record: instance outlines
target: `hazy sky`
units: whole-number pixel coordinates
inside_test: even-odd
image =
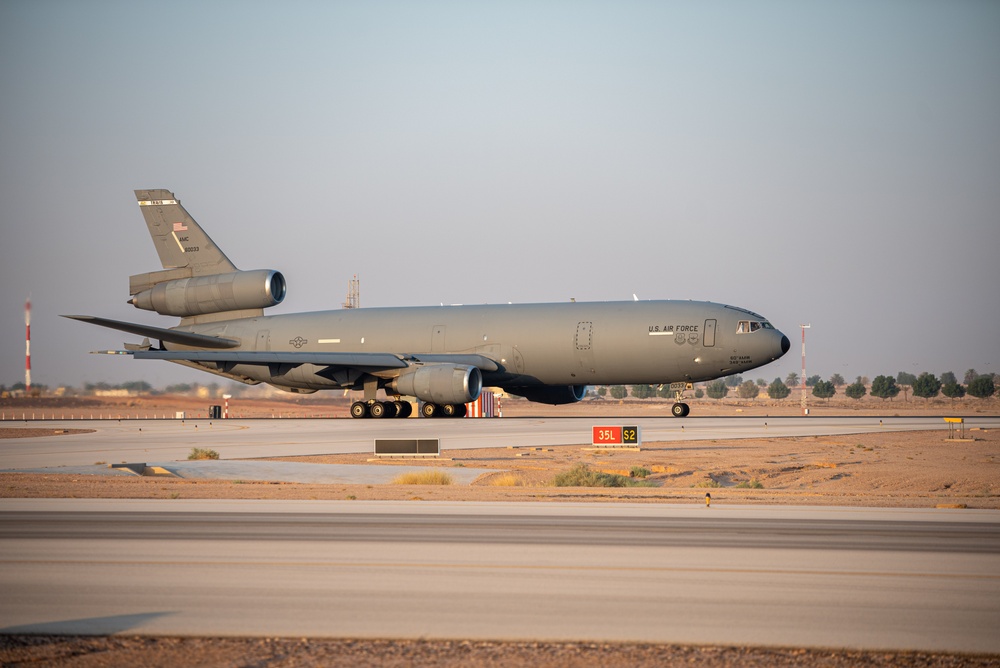
[[[764,314],[794,342],[785,359],[748,375],[770,379],[799,369],[799,323],[808,322],[809,374],[854,376],[907,371],[1000,371],[1000,2],[981,1],[693,2],[188,2],[0,0],[0,384],[24,380],[23,301],[32,295],[32,380],[52,386],[90,381],[211,382],[214,377],[166,363],[87,355],[139,338],[58,318],[58,314],[87,314],[171,326],[176,321],[128,306],[128,276],[161,268],[132,193],[135,188],[169,188],[239,267],[282,270],[290,286],[286,300],[268,313],[339,308],[353,274],[361,276],[361,306],[674,298],[729,302]]]

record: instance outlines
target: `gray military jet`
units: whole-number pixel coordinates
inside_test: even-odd
[[[640,301],[345,309],[319,312],[266,316],[262,309],[281,303],[287,291],[283,275],[275,270],[239,271],[168,190],[134,191],[164,270],[130,276],[130,303],[139,308],[182,319],[176,327],[162,328],[89,316],[64,316],[145,337],[141,344],[125,344],[125,351],[104,351],[148,359],[166,360],[249,384],[267,383],[290,392],[311,393],[321,389],[364,390],[364,400],[353,403],[350,414],[357,418],[407,417],[412,409],[401,397],[416,397],[423,417],[465,415],[465,404],[476,399],[484,386],[497,387],[535,402],[557,405],[581,401],[588,385],[635,384],[669,385],[674,392],[673,416],[684,417],[690,412],[682,394],[692,383],[748,371],[779,359],[790,347],[789,339],[758,314],[734,306],[694,301]],[[384,390],[387,400],[377,401],[378,389]]]

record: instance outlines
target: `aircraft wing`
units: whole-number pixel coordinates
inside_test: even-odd
[[[413,364],[438,364],[445,363],[474,366],[487,373],[500,369],[494,361],[484,356],[475,354],[407,354],[352,352],[291,352],[269,351],[188,351],[136,350],[129,352],[137,359],[155,359],[173,361],[208,362],[230,367],[239,364],[264,365],[292,365],[312,364],[330,367],[346,367],[371,370],[383,370],[407,368]]]

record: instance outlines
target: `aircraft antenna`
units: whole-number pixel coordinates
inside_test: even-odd
[[[349,283],[348,291],[346,300],[342,305],[343,308],[348,309],[355,309],[360,307],[360,295],[359,280],[356,273],[353,278]]]

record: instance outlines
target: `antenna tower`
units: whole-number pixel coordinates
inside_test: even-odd
[[[360,308],[360,295],[359,280],[356,273],[349,284],[349,286],[346,301],[342,304],[343,308],[350,309]]]
[[[26,340],[26,355],[25,378],[25,388],[26,395],[30,396],[31,390],[31,374],[30,351],[30,311],[31,307],[30,296],[26,299],[25,308]]]

